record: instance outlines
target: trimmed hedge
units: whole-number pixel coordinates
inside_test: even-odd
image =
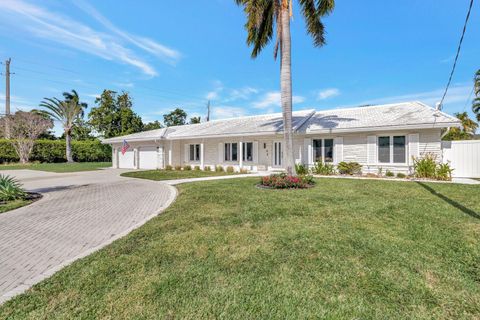
[[[72,141],[72,151],[74,161],[81,162],[106,162],[111,161],[111,147],[108,145],[103,145],[97,139],[92,141]],[[30,157],[30,161],[34,161],[50,163],[59,162],[66,162],[65,151],[65,140],[36,140],[33,151]],[[0,139],[0,163],[5,163],[18,162],[19,159],[13,147],[9,141],[5,139]]]

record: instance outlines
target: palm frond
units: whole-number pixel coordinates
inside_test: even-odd
[[[474,79],[474,86],[475,94],[477,97],[480,96],[480,68],[476,73]]]
[[[326,43],[325,34],[325,30],[324,25],[321,20],[323,16],[327,15],[332,12],[334,8],[335,2],[334,0],[317,0],[315,4],[315,0],[299,0],[302,9],[302,13],[306,21],[307,33],[311,35],[313,39],[314,45],[318,47],[322,46]]]

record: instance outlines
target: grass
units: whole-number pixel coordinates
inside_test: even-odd
[[[183,318],[274,319],[324,318],[333,319],[385,319],[402,318],[443,319],[479,319],[480,313],[480,186],[465,185],[320,178],[316,187],[303,190],[262,190],[255,188],[258,178],[242,179],[210,181],[181,185],[177,201],[162,214],[122,239],[64,269],[27,292],[0,306],[0,318],[17,319],[62,319],[66,318],[133,319]]]
[[[111,167],[111,162],[77,162],[75,163],[43,163],[21,164],[4,164],[0,165],[0,170],[15,170],[26,169],[44,171],[62,173],[69,172],[73,172],[88,171],[97,170],[103,168]]]
[[[29,200],[19,199],[20,200],[9,201],[5,203],[0,203],[0,213],[2,213],[19,208],[29,204],[34,201],[33,200]]]
[[[161,180],[186,179],[189,178],[197,178],[215,176],[222,176],[226,175],[239,174],[237,173],[220,172],[212,171],[188,170],[177,171],[179,170],[149,170],[145,171],[137,171],[122,173],[121,176],[136,178],[146,179],[158,181]]]

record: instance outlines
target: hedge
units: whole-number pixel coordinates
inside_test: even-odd
[[[74,161],[81,162],[106,162],[111,161],[111,147],[108,145],[103,145],[97,140],[92,141],[72,141],[72,151]],[[36,140],[33,151],[30,157],[30,161],[34,161],[51,163],[56,162],[66,162],[65,149],[65,141],[61,140]],[[0,163],[18,162],[19,159],[13,147],[9,141],[5,139],[0,139]]]

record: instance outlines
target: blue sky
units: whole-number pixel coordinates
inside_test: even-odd
[[[232,0],[171,0],[153,1],[73,0],[63,1],[1,0],[0,5],[0,60],[12,57],[12,108],[17,109],[35,108],[43,97],[60,96],[63,91],[76,89],[84,101],[93,107],[95,96],[105,89],[130,92],[134,100],[134,109],[145,121],[162,120],[162,115],[177,107],[185,109],[190,116],[205,116],[207,99],[212,100],[212,118],[221,118],[280,111],[279,100],[279,63],[273,60],[272,47],[267,47],[257,59],[250,59],[250,49],[245,45],[244,13]],[[294,7],[292,30],[294,109],[323,109],[414,100],[420,100],[433,106],[441,97],[448,78],[468,6],[469,0],[448,0],[363,1],[339,0],[333,14],[325,19],[328,44],[316,49],[305,32],[304,23],[297,6]],[[472,74],[479,68],[480,44],[480,7],[475,3],[452,86],[444,106],[445,112],[471,111]],[[0,103],[4,106],[4,82],[2,78],[0,90]]]

